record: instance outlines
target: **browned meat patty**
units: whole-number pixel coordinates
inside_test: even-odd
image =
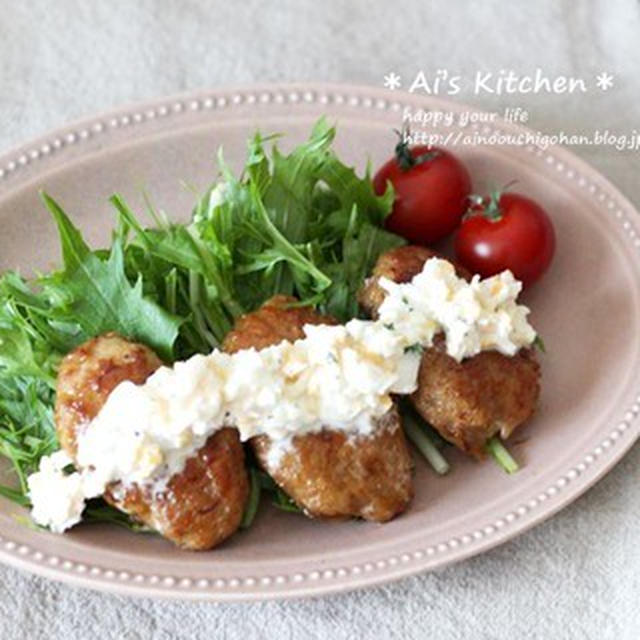
[[[275,467],[269,464],[269,452],[273,444],[268,436],[260,436],[252,439],[251,443],[259,463],[301,508],[310,516],[323,517],[355,516],[374,521],[386,521],[405,510],[412,496],[411,460],[402,429],[399,414],[395,408],[385,416],[373,435],[354,439],[348,438],[341,432],[325,429],[321,432],[294,437],[291,449],[284,454]],[[241,317],[226,338],[223,347],[230,352],[252,347],[261,349],[285,340],[293,341],[304,337],[303,324],[335,324],[335,319],[318,314],[310,307],[285,307],[295,299],[278,296],[265,303],[259,310]]]
[[[408,282],[421,271],[425,262],[432,257],[443,257],[425,247],[410,245],[406,245],[386,252],[380,256],[375,265],[372,274],[365,282],[358,294],[358,301],[360,305],[370,317],[376,318],[378,309],[386,296],[386,292],[378,283],[379,278],[384,277],[398,283]],[[460,265],[453,263],[457,275],[468,280],[472,276],[465,268]]]
[[[181,472],[172,476],[163,492],[153,497],[148,487],[135,485],[124,490],[119,483],[112,484],[104,494],[105,500],[145,524],[153,528],[180,547],[196,550],[211,549],[236,531],[240,523],[249,491],[243,451],[236,429],[225,428],[212,435],[194,457],[190,458]],[[55,414],[56,430],[62,447],[74,460],[77,448],[76,439],[78,434],[99,412],[111,391],[122,381],[129,380],[141,385],[162,363],[148,347],[128,341],[113,332],[90,340],[64,357],[59,370]]]
[[[302,328],[306,324],[337,324],[336,320],[330,316],[317,313],[313,308],[306,306],[287,306],[298,302],[294,298],[282,295],[276,295],[269,300],[258,310],[244,315],[237,319],[234,327],[226,336],[222,346],[223,350],[229,353],[233,353],[240,350],[254,348],[258,350],[286,341],[292,342],[305,337]]]
[[[419,371],[418,388],[411,398],[412,403],[421,416],[428,422],[446,439],[464,451],[479,459],[484,457],[486,440],[498,433],[505,439],[534,413],[540,392],[540,370],[533,351],[525,348],[511,358],[494,351],[486,351],[459,363],[447,354],[443,337],[439,336],[432,348],[425,350]],[[408,282],[421,271],[426,260],[437,255],[425,247],[405,246],[388,252],[379,258],[372,275],[365,283],[358,297],[361,306],[374,318],[386,294],[377,282],[381,276],[397,282]],[[469,273],[462,267],[455,265],[459,276],[469,279]]]

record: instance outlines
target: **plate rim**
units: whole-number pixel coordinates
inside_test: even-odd
[[[79,586],[136,596],[226,601],[303,597],[335,593],[380,584],[451,564],[493,548],[541,523],[578,498],[611,470],[640,437],[640,392],[639,388],[634,403],[624,412],[624,419],[613,425],[603,425],[602,432],[607,435],[543,491],[499,518],[472,532],[420,549],[411,549],[358,565],[311,569],[304,573],[201,579],[184,576],[134,573],[76,561],[39,550],[4,535],[0,527],[0,561],[20,569]],[[118,107],[70,123],[45,133],[24,144],[16,145],[0,155],[0,193],[11,192],[11,177],[40,160],[51,158],[56,169],[65,163],[59,159],[66,149],[80,149],[83,142],[125,127],[134,127],[167,116],[178,117],[183,114],[207,109],[232,111],[234,106],[268,104],[293,107],[299,105],[322,107],[333,102],[353,108],[357,114],[378,110],[400,112],[404,106],[485,112],[478,108],[435,97],[388,91],[374,86],[328,83],[279,83],[224,87],[186,92]],[[590,193],[603,195],[602,203],[622,214],[614,216],[623,224],[639,215],[634,206],[606,176],[564,147],[552,146],[540,151],[532,146],[530,152],[541,156],[560,173],[567,169],[581,176]],[[498,119],[494,125],[482,125],[483,130],[531,132],[528,128]],[[638,236],[632,223],[627,233],[639,248]],[[160,130],[170,131],[170,125]]]

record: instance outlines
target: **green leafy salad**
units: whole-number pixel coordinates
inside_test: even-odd
[[[114,228],[109,248],[91,249],[62,207],[47,193],[41,196],[53,218],[61,241],[62,268],[27,280],[14,270],[0,277],[0,453],[10,460],[14,478],[6,478],[0,487],[2,495],[28,507],[26,476],[37,470],[40,458],[58,449],[53,417],[57,368],[64,355],[89,338],[112,330],[151,347],[168,363],[211,350],[220,344],[238,316],[255,309],[275,294],[288,294],[344,321],[359,315],[355,294],[381,253],[406,242],[381,227],[391,209],[395,193],[390,186],[382,197],[374,193],[368,170],[362,178],[342,162],[331,148],[336,131],[322,118],[313,128],[309,140],[286,155],[279,151],[273,138],[257,134],[249,141],[247,161],[240,176],[235,176],[219,156],[220,176],[196,203],[189,223],[176,225],[149,205],[145,223],[118,195],[113,195]],[[275,504],[290,511],[294,505],[267,477],[251,467],[253,498],[245,515],[245,525],[250,524],[262,488],[270,493]],[[125,515],[100,500],[91,500],[84,513],[84,521],[109,521],[140,528]]]

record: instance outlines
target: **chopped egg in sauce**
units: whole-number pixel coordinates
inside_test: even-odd
[[[41,458],[39,470],[28,478],[33,520],[60,533],[79,521],[85,500],[102,494],[110,483],[121,482],[124,488],[134,484],[149,484],[161,492],[172,475],[177,474],[213,433],[226,426],[237,427],[242,442],[260,434],[271,438],[275,457],[286,451],[294,436],[327,429],[338,430],[354,437],[371,435],[393,404],[392,394],[409,394],[416,390],[421,355],[418,346],[429,347],[437,334],[444,332],[447,353],[458,361],[490,349],[511,356],[534,342],[536,333],[527,320],[529,309],[515,302],[522,286],[508,270],[484,280],[475,275],[469,283],[456,275],[454,267],[446,260],[431,257],[411,282],[399,284],[383,278],[378,281],[387,294],[374,321],[353,319],[344,325],[304,325],[304,338],[291,342],[285,341],[262,350],[248,349],[229,354],[217,350],[157,370],[141,386],[125,380],[113,390],[99,414],[77,436],[77,466],[82,471],[65,474],[63,468],[72,462],[62,451]]]

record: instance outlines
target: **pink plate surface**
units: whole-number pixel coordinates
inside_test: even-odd
[[[157,537],[133,534],[111,526],[81,526],[62,536],[34,531],[15,521],[20,508],[0,499],[0,558],[7,563],[76,584],[132,594],[217,600],[270,598],[328,593],[387,581],[454,562],[494,547],[557,512],[603,476],[639,437],[640,358],[637,329],[640,325],[640,243],[637,211],[610,183],[583,162],[561,148],[464,146],[456,148],[472,172],[476,191],[518,179],[518,188],[541,202],[551,213],[557,230],[558,253],[547,277],[524,296],[534,323],[546,341],[547,354],[542,356],[543,392],[538,415],[516,436],[512,449],[524,466],[518,474],[508,477],[491,463],[477,464],[452,452],[453,472],[440,479],[416,455],[415,500],[407,513],[384,526],[359,522],[318,522],[263,506],[253,527],[212,552],[181,552]],[[221,144],[231,165],[242,167],[246,137],[258,127],[264,132],[286,132],[285,147],[304,139],[316,117],[325,114],[339,125],[336,146],[341,155],[361,169],[369,157],[375,166],[388,157],[404,106],[460,112],[460,105],[359,87],[308,85],[214,91],[166,99],[105,114],[52,133],[0,157],[0,269],[19,267],[25,273],[57,263],[58,253],[55,230],[37,197],[43,187],[61,202],[94,243],[106,241],[114,218],[106,198],[117,190],[138,208],[143,188],[172,217],[185,219],[194,203],[193,193],[183,182],[202,190],[215,176],[214,153]],[[523,131],[515,126],[499,123],[501,131]],[[473,125],[451,131],[474,132]]]

